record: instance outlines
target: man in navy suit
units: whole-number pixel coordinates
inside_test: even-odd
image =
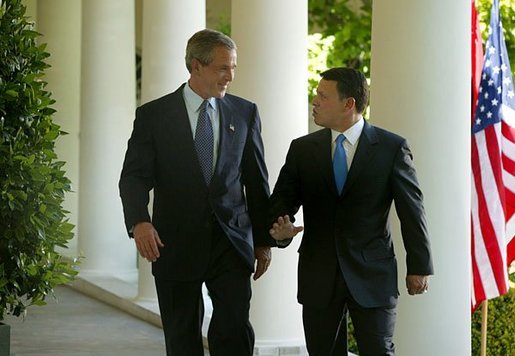
[[[271,198],[271,208],[275,222],[269,232],[284,248],[303,227],[293,225],[294,214],[303,206],[304,232],[299,250],[298,281],[298,300],[303,306],[303,321],[307,346],[310,356],[347,355],[347,312],[352,319],[360,356],[394,355],[393,337],[398,295],[397,278],[397,267],[388,219],[393,200],[400,220],[403,240],[407,255],[407,270],[406,285],[410,295],[426,293],[433,269],[422,198],[409,146],[404,138],[368,124],[362,116],[368,102],[368,86],[364,74],[350,68],[333,68],[323,73],[313,103],[313,116],[316,123],[326,128],[297,139],[292,142]]]
[[[206,285],[214,307],[208,333],[210,355],[253,355],[254,335],[249,320],[249,309],[251,294],[250,274],[256,280],[265,272],[271,261],[271,246],[276,246],[268,231],[269,190],[267,169],[265,165],[260,119],[256,105],[246,100],[226,93],[229,83],[233,80],[236,64],[236,46],[232,39],[216,31],[203,30],[196,33],[189,39],[186,50],[186,65],[190,74],[189,80],[174,92],[143,105],[137,109],[133,132],[130,138],[119,185],[127,229],[141,255],[152,263],[168,355],[204,356],[201,329],[203,317],[202,283]],[[149,192],[152,188],[155,194],[151,218],[148,210]]]

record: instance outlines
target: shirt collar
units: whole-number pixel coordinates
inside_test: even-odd
[[[364,120],[362,116],[358,121],[345,131],[341,132],[331,129],[332,141],[333,142],[336,140],[337,136],[343,133],[347,141],[354,146],[359,139],[363,130],[364,126]]]
[[[202,103],[204,99],[192,90],[188,81],[184,87],[183,94],[186,105],[194,112],[198,112]],[[211,107],[215,111],[217,111],[217,101],[213,96],[207,99]]]

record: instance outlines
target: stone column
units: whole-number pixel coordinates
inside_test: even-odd
[[[205,28],[205,21],[206,15],[205,0],[153,0],[143,2],[142,41],[142,79],[141,98],[142,104],[174,91],[177,87],[189,78],[184,59],[187,40],[197,31]],[[139,264],[139,286],[138,299],[151,300],[156,299],[156,295],[153,277],[151,275],[149,262],[140,257]]]
[[[229,91],[257,103],[262,120],[265,155],[270,176],[270,185],[272,190],[284,160],[291,140],[308,133],[307,110],[307,0],[263,0],[259,1],[232,1],[232,36],[238,46],[238,65],[234,83]],[[301,317],[301,309],[296,300],[297,286],[297,251],[300,235],[291,247],[281,250],[273,248],[273,260],[269,271],[259,280],[253,284],[253,295],[251,313],[251,318],[256,334],[256,347],[279,348],[279,353],[283,347],[305,345]],[[298,221],[302,225],[302,216],[298,213]]]
[[[118,189],[118,182],[129,135],[131,131],[135,105],[135,57],[134,28],[134,2],[126,0],[89,0],[82,2],[82,77],[80,139],[80,168],[79,207],[80,251],[85,257],[81,265],[81,272],[101,276],[108,274],[120,276],[126,272],[134,272],[136,267],[136,254],[134,244],[126,235]]]
[[[173,91],[189,78],[184,59],[187,40],[196,32],[204,28],[206,15],[205,0],[191,0],[187,1],[177,0],[154,0],[143,2],[142,64],[142,104]]]
[[[37,42],[47,44],[46,51],[52,55],[45,61],[52,66],[46,70],[44,80],[48,82],[47,90],[52,91],[52,97],[56,102],[52,107],[57,110],[53,117],[55,122],[68,134],[60,137],[57,142],[56,150],[59,160],[66,162],[65,168],[67,177],[72,181],[72,192],[67,193],[63,207],[70,212],[69,217],[71,223],[75,225],[75,236],[63,253],[72,256],[77,256],[78,224],[79,153],[80,99],[81,26],[81,0],[39,0],[37,4],[37,29],[42,35]]]
[[[398,226],[394,229],[396,250],[399,263],[399,286],[401,291],[395,340],[398,355],[470,355],[470,241],[470,99],[470,0],[420,2],[408,0],[382,0],[373,3],[371,86],[371,123],[393,131],[407,138],[411,145],[419,178],[424,195],[436,274],[431,280],[430,293],[414,297],[408,296],[405,290],[405,258]]]

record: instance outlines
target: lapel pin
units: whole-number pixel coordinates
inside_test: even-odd
[[[229,130],[233,132],[235,131],[235,128],[233,124],[230,124],[229,126]]]

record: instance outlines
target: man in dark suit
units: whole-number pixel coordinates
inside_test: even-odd
[[[203,317],[202,283],[206,285],[214,307],[208,333],[208,341],[211,355],[253,355],[254,335],[249,320],[249,303],[251,296],[250,274],[255,270],[253,279],[257,279],[266,271],[271,260],[270,246],[276,244],[268,232],[268,207],[269,191],[267,171],[265,164],[260,119],[256,105],[246,100],[226,93],[228,84],[233,80],[236,63],[236,45],[230,38],[216,31],[202,29],[189,39],[186,50],[186,65],[190,73],[189,81],[170,94],[137,108],[133,131],[130,138],[119,185],[128,232],[134,239],[139,253],[152,263],[166,343],[167,355],[204,356],[201,329]],[[152,219],[147,207],[151,188],[154,192]]]
[[[362,116],[368,102],[368,88],[365,76],[358,71],[346,68],[334,68],[323,73],[313,103],[313,116],[316,123],[326,128],[297,139],[292,142],[271,198],[271,207],[275,221],[270,232],[282,247],[286,246],[303,227],[293,225],[293,217],[302,205],[304,220],[304,232],[299,251],[298,282],[298,300],[303,306],[303,320],[308,351],[311,356],[347,355],[347,312],[352,319],[360,355],[394,355],[393,337],[398,295],[396,262],[388,220],[390,209],[393,200],[400,221],[404,244],[407,254],[407,288],[410,295],[426,292],[428,288],[428,277],[433,271],[421,191],[417,180],[410,150],[404,138],[368,124]]]

